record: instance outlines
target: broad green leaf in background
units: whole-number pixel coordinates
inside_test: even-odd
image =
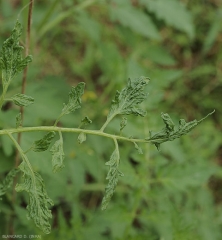
[[[160,170],[159,170],[157,178],[158,178],[160,182],[166,186],[166,187],[175,188],[175,191],[180,190],[184,191],[189,187],[197,187],[201,185],[201,183],[206,182],[208,178],[210,178],[211,175],[216,172],[216,168],[213,164],[208,166],[208,168],[201,163],[197,162],[192,165],[182,164],[169,164],[168,166],[164,166],[164,168]],[[180,181],[177,180],[180,179]]]
[[[31,105],[31,107],[27,107],[25,110],[24,124],[30,126],[34,123],[35,124],[39,124],[41,120],[53,121],[56,119],[61,110],[61,103],[66,101],[67,97],[67,93],[71,87],[65,83],[61,77],[56,76],[50,77],[52,76],[48,76],[41,81],[30,82],[27,86],[27,91],[35,100],[35,104]],[[34,117],[33,112],[37,113]]]
[[[176,64],[176,60],[174,58],[169,52],[169,51],[162,46],[155,44],[147,44],[140,50],[142,51],[142,55],[147,59],[154,62],[155,63],[162,65],[167,66],[175,65]]]
[[[111,4],[110,7],[110,12],[112,20],[120,22],[120,24],[126,27],[128,27],[133,31],[143,36],[156,40],[160,40],[160,36],[158,30],[153,22],[149,16],[137,8],[132,7],[130,3],[123,5],[119,4],[118,6],[118,1],[115,1],[115,4]]]
[[[76,18],[79,24],[82,29],[87,35],[90,38],[94,41],[99,42],[101,35],[101,27],[100,23],[95,20],[94,18],[90,17],[87,13],[82,11],[82,12],[77,15],[76,14]]]
[[[126,65],[127,71],[127,76],[131,76],[131,78],[135,78],[139,76],[145,76],[150,73],[146,71],[147,70],[143,68],[140,64],[137,59],[135,59],[132,57],[127,60],[127,67]],[[149,77],[150,79],[150,74]]]
[[[142,176],[138,174],[136,169],[135,166],[132,165],[127,158],[127,155],[124,156],[124,153],[122,153],[122,162],[121,169],[124,174],[124,178],[121,179],[121,183],[122,183],[125,185],[127,185],[135,189],[142,189],[144,186],[145,184],[148,188],[148,184],[147,177],[146,179],[145,177],[143,182]],[[144,156],[142,156],[143,160],[144,162]],[[138,153],[135,154],[138,155]]]
[[[13,6],[11,6],[10,1],[1,1],[1,7],[0,5],[1,9],[1,14],[2,16],[7,18],[8,17],[11,15],[11,11],[13,10]]]
[[[186,32],[191,39],[193,39],[195,33],[194,28],[194,26],[192,18],[192,14],[184,5],[184,4],[177,0],[140,0],[140,3],[145,5],[147,9],[147,10],[152,12],[156,15],[158,19],[164,20],[167,24],[181,31],[182,31]]]
[[[126,77],[124,73],[125,69],[125,62],[122,55],[121,56],[121,52],[116,44],[112,42],[101,42],[99,46],[99,51],[101,52],[101,56],[98,63],[102,70],[104,74],[100,77],[100,82],[103,83],[109,83],[111,89],[111,86],[112,90],[116,84],[121,84]],[[114,81],[110,81],[111,78],[116,80]],[[106,92],[109,89],[105,89]],[[109,60],[112,59],[112,61]],[[133,77],[130,75],[129,75],[129,76]]]
[[[216,11],[215,14],[215,18],[211,26],[210,27],[209,31],[204,41],[203,49],[203,53],[207,53],[210,49],[214,43],[220,31],[222,31],[222,24],[221,26],[222,18],[222,12],[221,8]]]
[[[154,89],[160,89],[169,87],[170,85],[171,84],[184,77],[184,72],[183,70],[173,69],[161,69],[161,71],[158,69],[148,69],[150,78],[154,81],[152,81]],[[155,97],[154,95],[153,97]],[[151,100],[152,102],[152,99]]]
[[[13,144],[7,136],[4,136],[2,135],[0,136],[2,149],[5,155],[8,156],[12,156],[13,154],[14,146]]]

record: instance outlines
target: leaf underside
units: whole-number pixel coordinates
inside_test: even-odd
[[[19,93],[15,95],[11,98],[14,103],[19,106],[27,106],[34,103],[34,98],[31,97],[24,94]]]
[[[138,146],[136,142],[134,142],[135,149],[136,149],[138,153],[142,155],[143,153],[142,149]]]
[[[145,140],[147,140],[154,144],[157,148],[159,151],[160,147],[160,143],[161,144],[168,141],[172,141],[177,138],[179,138],[184,135],[188,133],[195,127],[199,124],[205,119],[209,116],[213,114],[216,111],[213,111],[199,121],[195,120],[192,121],[187,123],[184,119],[180,119],[179,121],[179,125],[175,130],[175,125],[170,117],[167,113],[161,113],[161,116],[165,124],[165,128],[164,128],[160,131],[156,133],[152,133],[154,132],[150,131],[150,136],[149,138],[145,138]]]
[[[70,92],[69,95],[69,99],[67,104],[64,104],[64,106],[62,110],[62,115],[68,114],[75,111],[76,110],[80,108],[81,108],[81,98],[84,93],[85,84],[84,82],[80,82],[76,87],[72,87]]]
[[[86,141],[86,134],[83,132],[82,132],[79,134],[77,139],[79,144],[84,143],[82,142]]]
[[[90,118],[86,116],[86,117],[81,120],[81,127],[84,127],[92,123],[92,121],[93,120],[89,119]]]
[[[63,145],[63,141],[61,137],[59,140],[57,140],[51,148],[50,151],[52,154],[52,161],[53,171],[54,173],[62,169],[63,167],[64,169],[64,165],[63,163],[65,155],[64,156]]]
[[[20,23],[17,21],[13,30],[10,37],[3,43],[2,49],[0,53],[0,68],[2,69],[2,73],[3,87],[6,87],[13,78],[20,72],[32,61],[32,57],[28,56],[23,59],[21,53],[24,48],[23,47],[19,45],[19,39],[21,35],[22,31],[22,27]]]
[[[116,93],[115,98],[112,102],[111,108],[107,118],[111,118],[116,115],[127,115],[131,114],[144,117],[146,115],[146,111],[142,110],[137,106],[144,101],[147,97],[148,94],[144,93],[144,89],[145,87],[148,83],[148,78],[142,77],[138,78],[136,78],[132,80],[129,78],[128,82],[126,87],[119,92],[118,90]]]
[[[51,229],[50,222],[49,224],[49,219],[52,218],[51,210],[48,209],[48,205],[53,205],[53,204],[52,200],[48,197],[43,180],[39,173],[33,171],[27,163],[28,159],[27,160],[22,162],[19,167],[20,170],[24,173],[23,178],[24,179],[23,183],[17,184],[15,189],[19,192],[22,191],[27,191],[29,195],[29,202],[27,206],[28,213],[27,218],[33,220],[36,226],[40,228],[43,232],[47,234],[50,233]],[[26,156],[22,156],[25,157],[26,159]]]
[[[109,161],[105,164],[109,166],[109,170],[106,178],[108,181],[108,183],[105,189],[105,194],[102,201],[102,210],[105,210],[107,207],[114,193],[116,186],[118,182],[119,176],[123,176],[123,173],[118,170],[119,162],[119,154],[118,149],[115,149],[111,156]]]
[[[46,151],[49,147],[49,146],[51,143],[56,134],[54,131],[50,131],[52,132],[47,133],[43,138],[34,142],[34,146],[32,148],[33,151],[37,152]]]

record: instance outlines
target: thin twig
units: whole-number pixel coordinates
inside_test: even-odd
[[[27,26],[26,37],[25,52],[25,56],[29,56],[30,40],[31,26],[32,14],[33,10],[34,0],[30,0],[29,5],[28,15]],[[28,67],[26,67],[23,72],[22,85],[21,93],[24,94],[26,89],[27,75],[27,73]],[[12,200],[12,204],[14,205],[16,200],[16,194],[15,187],[17,183],[18,178],[17,175],[14,179],[13,186]],[[18,150],[16,151],[15,162],[15,168],[17,168],[19,166],[20,162],[20,155]],[[14,217],[12,214],[10,222],[10,234],[14,234]],[[23,124],[24,114],[24,107],[22,107],[20,108],[21,116],[21,121]],[[21,140],[21,133],[22,132],[18,133],[17,141],[20,146]]]

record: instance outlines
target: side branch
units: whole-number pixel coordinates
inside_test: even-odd
[[[107,118],[106,122],[104,123],[100,130],[102,133],[106,127],[110,122],[116,115],[112,115],[111,117]]]
[[[13,142],[15,146],[22,158],[26,163],[30,170],[33,176],[34,176],[34,173],[31,166],[29,161],[26,156],[24,152],[17,141],[15,139],[11,134],[10,132],[6,132],[6,133],[12,141]]]

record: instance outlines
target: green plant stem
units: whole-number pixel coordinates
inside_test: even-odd
[[[151,142],[150,140],[140,139],[129,138],[117,135],[106,133],[99,130],[93,130],[74,128],[67,128],[51,126],[39,126],[37,127],[27,127],[13,128],[5,130],[0,130],[0,135],[12,134],[14,133],[29,132],[42,131],[47,132],[51,131],[60,132],[77,133],[81,133],[82,132],[86,134],[95,135],[104,137],[112,139],[115,141],[116,140],[121,140],[131,142],[137,142],[146,143]]]
[[[119,164],[120,155],[119,152],[119,146],[116,138],[112,139],[114,140],[115,148],[118,153],[118,166]]]
[[[12,133],[10,133],[6,131],[6,133],[12,141],[14,144],[17,150],[17,154],[18,152],[22,157],[23,161],[25,161],[30,170],[30,171],[33,176],[33,180],[35,181],[34,173],[32,169],[31,165],[27,157],[23,151],[19,144],[16,140],[11,134]],[[14,234],[14,215],[11,215],[10,219],[9,223],[10,221],[9,230],[10,234]],[[13,198],[12,200],[14,205],[16,198],[16,192],[15,187],[17,182],[17,178],[14,178],[14,180],[13,185],[14,183],[13,192]]]
[[[57,126],[57,125],[59,121],[63,116],[64,114],[61,113],[57,119],[56,120],[53,126]]]
[[[101,128],[100,131],[103,132],[106,127],[110,122],[116,115],[117,114],[113,115],[110,115],[112,116],[108,117],[106,121]]]
[[[15,139],[11,134],[10,132],[5,133],[7,134],[14,144],[19,153],[22,157],[22,158],[26,163],[30,169],[30,170],[33,175],[34,180],[35,178],[34,173],[32,169],[31,165],[24,152],[18,143]]]
[[[1,110],[5,100],[5,96],[7,92],[8,87],[10,83],[10,80],[7,85],[4,87],[3,86],[3,91],[1,96],[0,97],[0,110]]]
[[[61,131],[59,131],[59,136],[62,142],[63,142],[63,137]]]
[[[50,7],[43,18],[42,19],[40,23],[37,28],[37,32],[39,32],[44,26],[50,18],[52,15],[57,6],[60,1],[61,0],[55,0],[50,6]]]

